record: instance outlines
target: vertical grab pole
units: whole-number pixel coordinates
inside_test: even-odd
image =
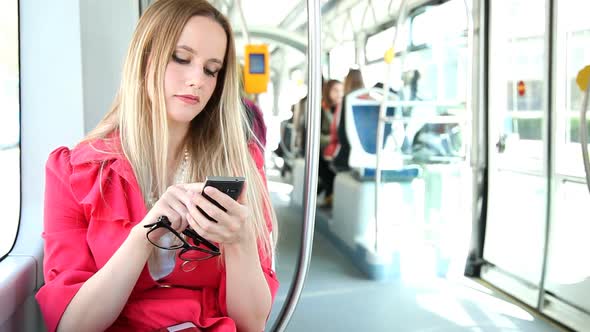
[[[391,48],[385,56],[386,68],[385,75],[385,79],[383,83],[383,95],[379,110],[379,114],[377,122],[376,149],[376,162],[375,185],[374,217],[375,219],[375,240],[374,247],[375,253],[379,252],[378,246],[379,240],[379,212],[380,204],[381,168],[382,142],[384,138],[384,129],[386,117],[386,111],[388,102],[389,86],[389,82],[392,64],[393,59],[395,55],[395,48],[397,44],[399,32],[406,19],[406,14],[407,0],[402,0],[399,7],[394,36]],[[405,49],[401,51],[402,67],[403,67],[403,60],[406,51]],[[400,115],[402,114],[401,105],[398,113],[396,114]],[[392,131],[394,130],[393,126],[398,119],[396,119],[392,124]],[[398,148],[396,140],[396,149]],[[401,69],[403,76],[403,68]],[[399,116],[395,118],[402,118]]]
[[[588,133],[586,121],[586,114],[588,106],[588,101],[590,93],[590,85],[588,82],[588,76],[590,76],[590,66],[586,66],[578,75],[578,79],[577,80],[581,90],[584,93],[581,111],[580,114],[580,143],[582,150],[583,161],[587,186],[590,192],[590,162],[588,152]]]
[[[311,258],[316,207],[319,157],[320,106],[321,86],[321,72],[320,43],[321,37],[320,32],[321,24],[319,0],[307,0],[308,26],[308,97],[306,112],[307,127],[306,161],[304,195],[304,213],[303,228],[300,251],[296,264],[294,281],[291,285],[284,304],[271,331],[281,332],[285,330],[294,311],[301,294]]]

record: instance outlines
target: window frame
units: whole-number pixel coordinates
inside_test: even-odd
[[[18,125],[18,133],[17,140],[14,144],[10,143],[7,148],[3,148],[2,152],[14,149],[18,149],[18,178],[19,176],[18,185],[18,204],[16,208],[18,209],[18,216],[16,220],[16,228],[14,232],[14,238],[12,239],[12,243],[5,253],[0,252],[0,262],[4,260],[12,252],[16,245],[19,234],[22,215],[21,206],[22,208],[22,153],[21,149],[22,135],[22,128],[21,124],[22,120],[21,107],[22,103],[21,76],[21,47],[20,16],[20,0],[12,0],[16,2],[16,42],[17,44],[15,48],[16,52],[17,74],[17,99]]]

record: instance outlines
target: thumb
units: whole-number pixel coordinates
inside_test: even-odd
[[[247,190],[248,188],[247,183],[245,180],[243,186],[241,193],[238,197],[237,202],[241,204],[242,205],[246,205],[247,203]]]

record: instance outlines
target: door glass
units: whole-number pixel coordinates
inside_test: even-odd
[[[544,96],[545,13],[545,6],[539,6],[536,1],[524,0],[525,1],[494,2],[491,7],[492,12],[490,34],[491,38],[490,67],[490,115],[491,125],[490,142],[494,142],[494,150],[499,152],[498,167],[512,169],[541,172],[543,168],[543,158]],[[526,16],[530,20],[522,20]]]
[[[529,0],[513,1],[495,1],[490,5],[489,94],[489,171],[488,188],[488,202],[484,258],[518,284],[500,285],[497,281],[489,280],[532,306],[537,305],[543,262],[546,223],[547,183],[545,150],[547,145],[546,132],[547,125],[546,88],[545,82],[546,64],[545,37],[546,8],[537,1]]]

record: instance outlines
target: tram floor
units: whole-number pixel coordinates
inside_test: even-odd
[[[291,331],[446,331],[561,331],[558,327],[513,302],[505,296],[485,287],[476,281],[463,277],[441,278],[434,275],[415,278],[402,276],[390,281],[371,281],[320,232],[315,232],[311,263],[299,302],[286,330]],[[293,280],[296,260],[300,248],[302,209],[291,206],[287,194],[273,191],[273,184],[268,184],[279,222],[280,230],[276,258],[276,271],[281,284],[267,325],[269,329],[273,326]]]

